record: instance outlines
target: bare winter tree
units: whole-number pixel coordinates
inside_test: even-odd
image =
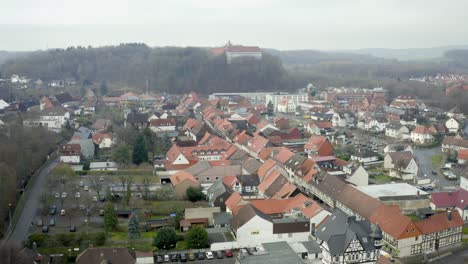
[[[3,241],[0,241],[0,257],[1,263],[8,264],[28,264],[33,263],[35,254],[32,250],[26,248],[22,248],[20,245],[7,243],[3,243]]]

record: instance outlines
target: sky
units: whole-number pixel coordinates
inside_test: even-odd
[[[198,46],[211,47],[220,46],[229,41],[233,43],[285,50],[298,49],[314,49],[325,50],[375,48],[424,48],[451,45],[468,45],[468,19],[466,19],[468,0],[205,0],[5,0],[0,0],[0,50],[20,51],[53,48],[64,48],[70,46],[101,46],[132,42],[145,43],[151,46]]]

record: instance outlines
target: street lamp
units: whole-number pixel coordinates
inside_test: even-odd
[[[86,234],[88,235],[89,234],[88,229],[88,221],[86,218],[84,221],[86,224]]]
[[[12,204],[10,202],[9,205],[9,229],[11,225],[11,208]]]

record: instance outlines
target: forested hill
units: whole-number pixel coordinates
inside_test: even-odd
[[[291,84],[279,58],[264,52],[262,61],[246,58],[235,60],[228,65],[224,56],[212,56],[206,48],[179,48],[173,47],[151,48],[143,44],[120,44],[122,45],[93,48],[85,48],[81,47],[32,52],[28,55],[10,60],[0,66],[0,77],[8,77],[15,74],[45,81],[69,78],[74,78],[80,82],[88,81],[97,82],[104,80],[109,82],[132,86],[143,90],[147,88],[151,91],[163,91],[175,93],[193,90],[201,92],[226,91],[283,90],[291,88]]]

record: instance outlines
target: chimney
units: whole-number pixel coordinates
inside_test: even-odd
[[[452,211],[448,211],[448,220],[451,221],[452,221]]]

